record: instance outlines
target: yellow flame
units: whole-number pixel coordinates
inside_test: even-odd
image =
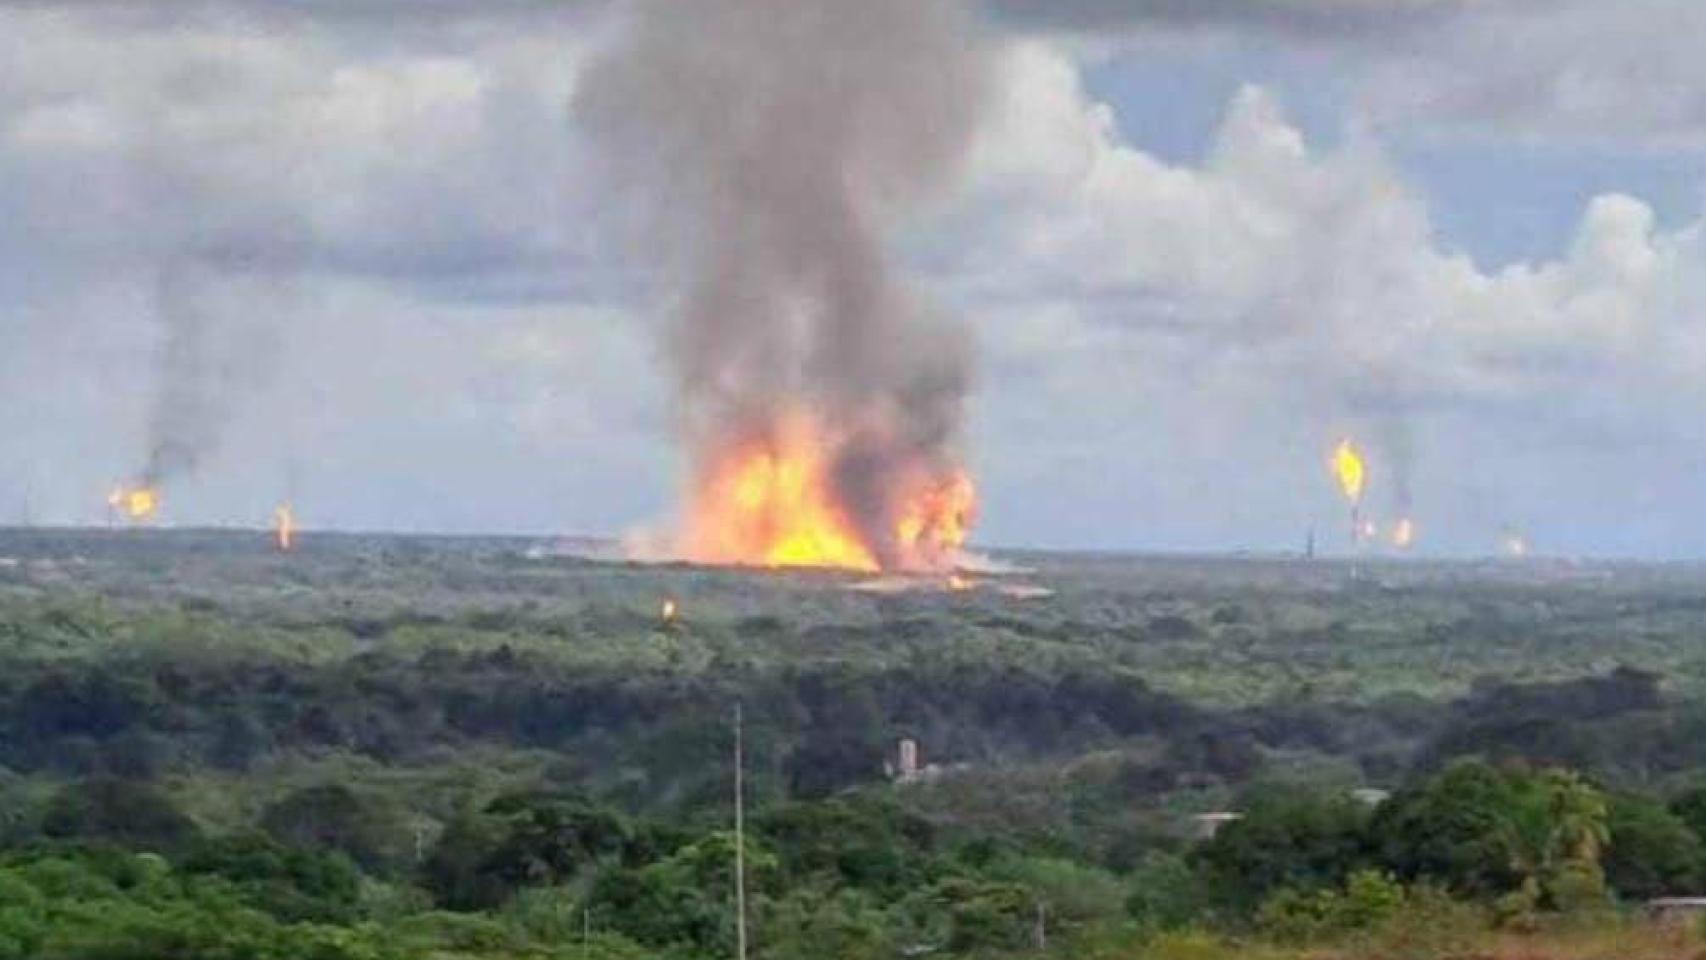
[[[1345,497],[1353,503],[1360,502],[1365,484],[1365,465],[1362,456],[1349,439],[1343,439],[1335,449],[1332,458],[1332,471]]]
[[[295,520],[291,503],[286,502],[281,504],[274,510],[274,523],[275,541],[279,550],[288,552],[293,548],[295,535]]]
[[[1409,518],[1404,518],[1399,520],[1393,529],[1391,539],[1393,546],[1399,549],[1407,549],[1414,544],[1417,532],[1415,522]]]
[[[895,567],[924,570],[946,568],[964,543],[976,513],[976,489],[964,472],[920,468],[905,473],[897,490],[889,537],[881,547],[868,541],[839,497],[832,475],[836,438],[806,415],[784,416],[771,435],[721,451],[697,478],[684,538],[685,553],[695,561],[771,567],[819,567],[875,572],[881,567],[879,556],[893,553]]]
[[[160,497],[158,490],[147,486],[133,487],[118,486],[114,488],[107,500],[109,506],[123,513],[130,521],[140,523],[153,517],[159,509]]]
[[[662,603],[660,613],[661,618],[665,624],[674,622],[678,616],[678,606],[676,601],[672,598],[665,598]]]

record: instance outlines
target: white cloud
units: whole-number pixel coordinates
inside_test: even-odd
[[[1021,43],[1010,56],[1007,109],[980,149],[973,189],[977,241],[957,264],[950,284],[972,308],[1004,316],[981,325],[998,365],[1050,371],[1022,413],[1008,395],[990,399],[993,414],[1053,425],[1014,459],[1069,462],[1100,443],[1108,458],[1166,461],[1157,448],[1184,454],[1166,465],[1178,481],[1143,479],[1140,486],[1165,500],[1226,480],[1229,451],[1256,450],[1286,436],[1284,461],[1249,464],[1246,499],[1289,511],[1269,484],[1282,477],[1281,489],[1312,489],[1313,447],[1344,428],[1369,434],[1456,431],[1431,458],[1477,457],[1492,425],[1534,436],[1611,436],[1638,443],[1669,436],[1673,454],[1697,431],[1690,411],[1701,400],[1706,264],[1699,223],[1661,231],[1649,206],[1622,194],[1597,197],[1584,212],[1568,252],[1558,259],[1487,270],[1437,240],[1424,204],[1371,138],[1354,134],[1330,152],[1311,148],[1267,92],[1250,86],[1238,93],[1202,166],[1166,164],[1122,138],[1109,107],[1087,97],[1074,64],[1045,44]],[[1301,526],[1308,511],[1293,510],[1271,529]],[[1047,481],[1072,484],[1070,465]],[[1011,321],[1022,302],[1030,318]],[[1176,420],[1193,425],[1181,438]]]
[[[1399,132],[1418,126],[1424,135],[1458,132],[1496,139],[1526,138],[1538,142],[1590,144],[1613,150],[1706,149],[1706,59],[1699,56],[1699,37],[1706,32],[1706,6],[1690,0],[1634,0],[1612,4],[1591,0],[1564,0],[1554,3],[1512,7],[1469,8],[1444,31],[1421,42],[1388,50],[1372,60],[1360,109]]]
[[[1498,366],[1488,355],[1571,358],[1585,362],[1649,348],[1661,338],[1693,330],[1677,301],[1696,295],[1706,274],[1696,225],[1661,233],[1645,203],[1620,194],[1599,197],[1587,208],[1567,256],[1555,261],[1517,264],[1489,274],[1436,239],[1424,205],[1374,143],[1357,137],[1330,153],[1312,150],[1265,90],[1246,86],[1235,99],[1202,167],[1167,165],[1121,138],[1106,106],[1088,99],[1072,64],[1046,46],[1026,43],[1012,54],[1008,108],[983,145],[973,190],[999,209],[965,266],[974,279],[987,276],[1003,295],[1024,296],[1030,290],[1136,291],[1189,316],[1192,337],[1219,341],[1228,352],[1299,344],[1324,352],[1339,383],[1353,389],[1365,373],[1389,370],[1421,394],[1495,386]]]
[[[1384,47],[1371,30],[1341,48],[1346,68],[1377,78],[1342,144],[1324,151],[1289,122],[1275,95],[1253,86],[1238,93],[1201,164],[1168,163],[1123,134],[1114,107],[1086,93],[1081,63],[1042,41],[1018,42],[1007,62],[1006,104],[978,153],[963,207],[919,244],[945,296],[975,318],[987,352],[974,449],[991,494],[990,530],[997,539],[1107,545],[1291,545],[1309,523],[1334,524],[1338,508],[1320,475],[1321,446],[1336,432],[1415,431],[1424,529],[1465,550],[1507,520],[1578,524],[1538,540],[1619,549],[1706,551],[1706,506],[1687,480],[1706,439],[1693,417],[1706,378],[1706,231],[1618,193],[1595,198],[1556,258],[1487,267],[1441,242],[1422,196],[1381,148],[1403,121],[1546,138],[1604,126],[1639,142],[1685,143],[1695,118],[1685,32],[1573,3],[1559,21],[1507,51],[1485,37],[1454,53],[1430,7],[1430,31]],[[116,19],[0,3],[0,408],[11,413],[0,449],[0,498],[33,473],[40,513],[88,520],[108,482],[135,462],[159,339],[153,292],[158,265],[181,247],[228,245],[275,264],[286,292],[246,304],[282,327],[270,387],[234,405],[229,444],[186,494],[184,519],[264,517],[283,474],[299,473],[305,519],[350,525],[558,527],[613,531],[657,513],[671,486],[667,389],[655,372],[632,288],[636,268],[607,253],[606,200],[587,191],[566,109],[591,32],[508,5],[502,18],[467,17],[399,34],[383,19],[229,14]],[[1639,497],[1680,517],[1630,534],[1614,513],[1622,459],[1636,446],[1652,460]]]

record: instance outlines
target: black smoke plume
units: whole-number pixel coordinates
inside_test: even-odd
[[[975,17],[957,0],[639,0],[620,11],[620,29],[583,77],[576,105],[621,193],[634,203],[644,247],[671,290],[665,353],[680,393],[683,431],[697,470],[731,444],[771,435],[786,416],[805,414],[829,433],[831,472],[838,500],[885,565],[892,558],[891,527],[900,472],[952,464],[973,377],[972,353],[966,328],[929,307],[904,281],[893,261],[898,230],[952,189],[991,92],[991,54]]]

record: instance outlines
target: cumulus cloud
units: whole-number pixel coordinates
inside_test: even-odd
[[[1553,257],[1481,263],[1443,238],[1423,193],[1386,149],[1396,138],[1468,134],[1564,144],[1620,137],[1619,150],[1692,149],[1702,120],[1686,2],[1548,4],[1548,19],[1520,0],[1363,4],[1340,0],[1025,4],[993,0],[991,10],[1022,29],[1006,62],[1001,119],[985,134],[961,203],[908,242],[943,296],[976,320],[989,362],[974,407],[974,456],[989,494],[988,539],[1070,545],[1287,546],[1339,514],[1320,462],[1332,434],[1412,435],[1424,542],[1473,551],[1508,521],[1531,529],[1539,545],[1650,553],[1706,551],[1706,506],[1691,488],[1706,440],[1692,420],[1706,363],[1706,226],[1612,191],[1588,202]],[[610,209],[589,183],[567,111],[601,3],[412,4],[405,21],[392,1],[292,4],[257,1],[48,4],[0,1],[0,518],[31,487],[38,517],[95,520],[108,485],[139,461],[164,333],[154,301],[162,266],[186,246],[241,250],[255,283],[227,289],[218,308],[273,323],[274,373],[234,408],[224,444],[178,502],[177,520],[263,520],[287,474],[299,476],[304,519],[350,526],[615,530],[661,512],[674,483],[667,400],[636,304],[654,279],[600,249]],[[1271,86],[1238,91],[1201,160],[1166,159],[1092,92],[1070,43],[1034,34],[1118,27],[1125,35],[1178,34],[1305,49],[1347,79],[1346,135],[1328,146],[1305,136]],[[1401,452],[1376,451],[1376,479]]]
[[[1513,6],[1528,0],[1389,0],[1377,4],[1359,0],[1054,0],[1045,4],[1027,0],[990,0],[989,7],[997,16],[1022,27],[1058,31],[1119,31],[1199,29],[1260,32],[1313,41],[1390,36],[1395,32],[1433,26],[1478,7]]]
[[[1662,231],[1647,204],[1625,195],[1598,196],[1585,211],[1564,255],[1487,270],[1437,238],[1424,203],[1374,141],[1355,135],[1333,150],[1313,149],[1266,90],[1248,86],[1237,94],[1201,166],[1167,164],[1133,145],[1119,131],[1111,107],[1086,95],[1076,65],[1048,46],[1027,42],[1009,60],[1008,110],[982,149],[973,209],[992,212],[966,232],[975,238],[953,270],[960,294],[1005,317],[1025,302],[1031,316],[1013,328],[985,327],[1016,371],[1071,371],[1039,374],[1056,405],[1042,422],[1083,424],[1065,410],[1113,407],[1119,414],[1090,428],[1087,442],[1143,453],[1161,436],[1201,455],[1202,465],[1168,464],[1187,490],[1224,481],[1228,457],[1255,460],[1262,485],[1282,477],[1279,487],[1240,495],[1299,529],[1310,512],[1290,509],[1278,490],[1307,490],[1317,463],[1306,447],[1346,429],[1369,433],[1389,462],[1406,458],[1409,431],[1391,421],[1421,419],[1424,439],[1446,423],[1457,435],[1424,443],[1419,455],[1446,464],[1478,456],[1491,421],[1524,437],[1614,437],[1623,444],[1690,435],[1701,375],[1701,306],[1706,305],[1706,251],[1699,222]],[[1157,429],[1156,403],[1191,427]],[[1076,440],[1060,440],[1063,463],[1086,455]],[[1289,449],[1261,451],[1276,435],[1289,437]]]
[[[1458,19],[1434,39],[1399,50],[1371,64],[1359,108],[1370,116],[1387,120],[1393,126],[1420,123],[1437,134],[1454,132],[1544,142],[1583,142],[1610,149],[1699,150],[1706,147],[1706,61],[1700,57],[1697,39],[1706,29],[1706,6],[1686,0],[1646,0],[1615,4],[1567,0],[1536,9],[1482,10]]]
[[[1168,165],[1127,142],[1114,125],[1110,107],[1087,98],[1073,64],[1045,46],[1026,45],[1013,55],[1007,120],[986,142],[978,187],[998,210],[965,263],[971,277],[988,276],[988,295],[1024,297],[1032,291],[1130,291],[1148,298],[1148,311],[1189,312],[1192,337],[1214,341],[1229,354],[1257,348],[1270,357],[1303,344],[1311,356],[1325,346],[1332,380],[1348,396],[1357,396],[1369,371],[1397,379],[1396,389],[1419,398],[1495,396],[1545,385],[1592,362],[1612,372],[1635,363],[1665,363],[1651,351],[1658,338],[1688,329],[1683,304],[1697,294],[1702,270],[1699,224],[1660,232],[1651,209],[1636,198],[1614,194],[1597,197],[1584,213],[1568,253],[1560,259],[1486,271],[1437,239],[1424,204],[1374,142],[1356,137],[1331,152],[1312,149],[1267,90],[1246,86],[1233,100],[1203,166]],[[1029,265],[1023,273],[978,268],[1010,261]]]
[[[632,464],[626,437],[612,437],[600,464],[567,477],[570,447],[543,444],[546,424],[573,438],[574,410],[602,401],[612,430],[643,420],[644,396],[619,403],[594,386],[607,374],[630,391],[649,374],[643,351],[625,348],[627,325],[598,306],[625,282],[619,270],[591,270],[594,204],[575,193],[575,148],[566,135],[566,109],[587,35],[550,11],[529,21],[539,32],[490,16],[467,16],[448,30],[418,31],[303,13],[270,19],[241,4],[134,4],[128,13],[99,5],[0,5],[0,396],[9,442],[0,447],[0,517],[29,491],[36,515],[66,520],[98,518],[105,488],[149,461],[151,411],[165,411],[174,450],[193,440],[196,476],[167,505],[177,521],[260,518],[286,485],[318,490],[319,501],[301,504],[304,520],[404,526],[557,526],[589,498],[537,496],[596,476],[618,488],[605,464]],[[371,466],[379,450],[391,466],[367,482],[326,483],[354,458]],[[540,342],[547,330],[564,343],[523,364],[512,344]],[[166,283],[192,263],[197,284]],[[514,380],[499,390],[501,356]],[[546,366],[560,384],[541,386]],[[537,315],[549,303],[555,324]]]

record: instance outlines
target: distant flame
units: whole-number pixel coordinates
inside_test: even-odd
[[[1399,549],[1407,549],[1414,544],[1416,536],[1416,527],[1414,521],[1409,518],[1404,518],[1399,520],[1392,530],[1391,539],[1393,546]]]
[[[1365,465],[1362,456],[1349,439],[1343,439],[1336,447],[1332,457],[1332,471],[1344,496],[1354,504],[1360,502],[1365,487]]]
[[[275,540],[279,550],[287,552],[293,548],[295,533],[295,520],[291,504],[287,502],[279,504],[274,513],[274,524]]]
[[[1526,557],[1530,549],[1527,539],[1520,531],[1506,529],[1502,538],[1502,545],[1506,554],[1514,558]]]
[[[661,620],[666,624],[674,623],[678,617],[678,606],[676,601],[672,598],[665,598],[662,603],[660,613]]]
[[[836,568],[875,573],[887,566],[908,570],[937,570],[951,567],[965,543],[977,510],[976,490],[970,478],[960,470],[936,471],[921,467],[903,473],[900,490],[881,491],[895,504],[884,543],[869,542],[838,493],[832,470],[836,442],[807,417],[788,417],[772,434],[714,455],[692,494],[684,537],[684,552],[693,561],[779,568]]]
[[[963,592],[975,589],[977,585],[976,581],[956,575],[950,575],[947,581],[947,587],[950,592]]]
[[[115,488],[110,494],[107,501],[109,506],[119,511],[130,521],[139,523],[150,519],[157,513],[160,503],[160,495],[157,489],[145,486],[133,487],[120,486]]]

